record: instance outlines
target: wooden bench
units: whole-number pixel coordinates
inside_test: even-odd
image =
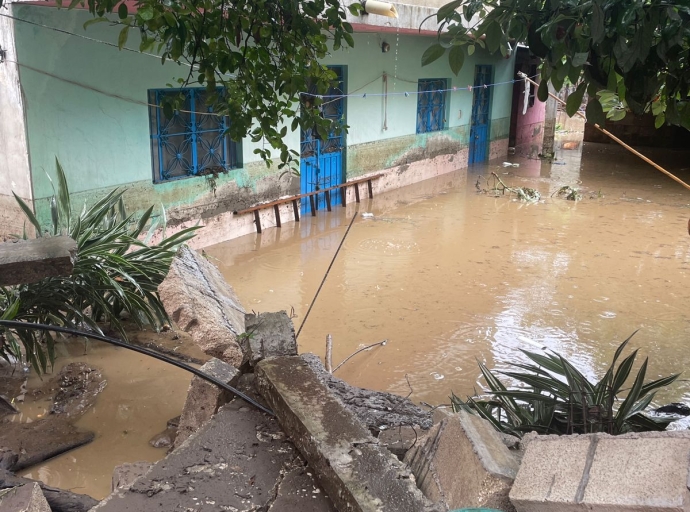
[[[275,216],[276,227],[281,227],[281,218],[279,209],[281,205],[292,203],[294,218],[296,222],[300,222],[300,217],[298,200],[309,197],[311,215],[316,217],[316,206],[315,195],[323,193],[325,195],[327,211],[332,211],[331,204],[331,191],[340,190],[342,207],[346,205],[346,201],[347,187],[354,186],[356,203],[360,203],[360,197],[359,184],[366,182],[368,191],[369,197],[373,199],[373,190],[372,181],[381,177],[384,174],[378,174],[349,181],[342,184],[311,192],[297,195],[258,205],[239,211],[233,211],[234,215],[240,215],[248,213],[254,213],[255,222],[258,234],[262,232],[260,217],[259,211],[265,209],[273,207]]]

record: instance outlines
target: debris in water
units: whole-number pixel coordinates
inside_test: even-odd
[[[504,162],[502,163],[503,167],[518,167],[521,165],[518,163]]]
[[[374,214],[369,212],[366,212],[361,214],[361,216],[364,218],[373,218],[374,216]]]
[[[436,372],[432,372],[429,374],[433,376],[435,380],[440,380],[444,379],[444,375],[440,374]]]
[[[537,202],[541,199],[541,195],[537,190],[527,187],[508,187],[495,172],[491,172],[491,175],[494,179],[493,186],[488,190],[480,188],[480,177],[475,185],[478,191],[484,193],[489,193],[490,190],[494,196],[503,195],[507,192],[510,194],[516,194],[519,200],[531,203]],[[488,186],[489,183],[489,178],[486,178]]]
[[[582,196],[579,191],[579,190],[568,185],[562,187],[556,192],[559,197],[565,196],[565,200],[578,201],[582,200]]]

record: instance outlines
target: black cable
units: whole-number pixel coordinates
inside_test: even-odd
[[[323,278],[321,283],[315,295],[295,337],[297,339],[311,311],[313,306],[317,299],[320,292],[331,269],[348,234],[357,216],[357,212],[356,211],[340,243]]]
[[[232,393],[253,406],[270,415],[275,416],[273,412],[242,392],[218,379],[203,372],[198,369],[152,350],[143,347],[132,345],[120,340],[95,333],[81,331],[76,329],[35,323],[4,320],[0,320],[0,326],[17,329],[33,329],[43,331],[57,332],[90,338],[101,341],[147,355],[187,371]]]

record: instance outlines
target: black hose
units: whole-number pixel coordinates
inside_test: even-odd
[[[147,355],[187,371],[232,393],[253,406],[270,415],[275,416],[273,412],[242,392],[218,379],[203,372],[198,369],[152,350],[143,347],[132,345],[117,339],[95,333],[81,331],[76,329],[35,323],[4,320],[0,320],[0,326],[17,329],[33,329],[43,331],[57,332],[87,337]]]

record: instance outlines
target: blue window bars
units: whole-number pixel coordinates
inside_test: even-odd
[[[240,145],[232,141],[226,133],[230,121],[227,116],[220,116],[214,113],[212,105],[208,102],[208,92],[203,88],[188,88],[184,89],[159,89],[149,90],[148,97],[152,155],[154,174],[154,182],[160,182],[193,176],[226,171],[239,166]],[[161,107],[164,101],[178,97],[181,93],[183,101],[169,119]]]
[[[443,130],[445,128],[446,104],[446,95],[447,83],[446,79],[419,79],[418,84],[417,123],[416,128],[416,133],[424,133]]]

